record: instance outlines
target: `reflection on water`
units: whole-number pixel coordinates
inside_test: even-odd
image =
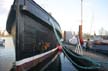
[[[108,52],[108,45],[95,45],[91,48],[94,49],[105,50],[106,51],[107,50]]]
[[[77,70],[67,58],[63,53],[60,54],[61,64],[61,71],[77,71]]]
[[[77,70],[72,64],[64,55],[62,52],[53,63],[51,63],[45,71],[77,71]]]
[[[12,38],[10,37],[6,37],[4,38],[5,40],[5,44],[4,45],[6,46],[0,46],[0,71],[8,71],[12,68],[13,64],[15,61],[15,51]]]
[[[60,56],[58,56],[55,60],[55,61],[50,64],[44,71],[61,71],[61,65]]]

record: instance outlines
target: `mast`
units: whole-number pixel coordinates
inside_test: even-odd
[[[83,23],[83,0],[81,0],[81,26]]]
[[[79,25],[79,35],[80,43],[83,44],[82,33],[82,29],[83,25],[82,27],[83,23],[83,0],[81,0],[81,25]]]

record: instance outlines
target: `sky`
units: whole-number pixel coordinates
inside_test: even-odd
[[[33,0],[37,3],[48,12],[51,13],[52,16],[57,20],[60,25],[62,30],[72,31],[74,32],[78,32],[78,28],[81,23],[81,0]],[[98,34],[99,34],[99,30],[102,28],[103,28],[108,31],[107,26],[108,28],[108,0],[83,0],[83,25],[82,23],[83,27],[83,32],[86,33],[91,33],[93,34],[94,32]],[[14,0],[0,0],[0,29],[5,29],[6,22],[10,7],[12,5],[13,1]]]

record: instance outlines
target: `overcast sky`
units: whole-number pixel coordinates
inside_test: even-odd
[[[81,18],[81,0],[33,0],[36,2],[46,10],[46,11],[51,13],[53,17],[57,20],[60,25],[63,31],[64,30],[68,30],[78,32],[78,27],[81,23],[80,24]],[[94,32],[98,33],[100,28],[102,27],[106,30],[108,30],[107,28],[108,26],[108,0],[83,0],[83,32],[90,33],[91,30],[92,34]],[[0,29],[5,29],[5,26],[6,22],[10,7],[13,2],[13,0],[0,0]]]

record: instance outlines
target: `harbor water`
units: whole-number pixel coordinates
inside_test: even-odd
[[[7,71],[11,70],[11,69],[13,66],[15,62],[15,49],[12,38],[10,37],[6,37],[2,39],[5,39],[5,43],[3,44],[4,46],[1,45],[0,48],[0,71]]]

